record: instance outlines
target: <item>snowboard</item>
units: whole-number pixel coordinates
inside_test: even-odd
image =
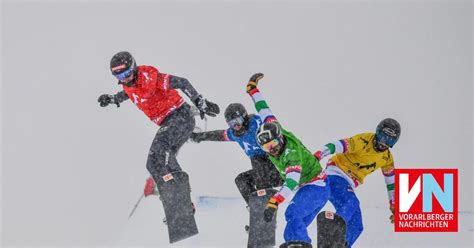
[[[346,225],[344,219],[335,213],[328,211],[321,211],[317,216],[317,248],[347,248],[346,235]]]
[[[249,198],[249,204],[250,216],[249,227],[248,248],[265,247],[271,247],[275,246],[276,215],[276,214],[271,222],[266,222],[264,219],[264,212],[266,205],[269,199],[278,191],[272,188],[258,190],[252,193]]]
[[[187,173],[183,171],[175,172],[165,175],[156,182],[165,213],[170,243],[174,243],[192,236],[198,234],[198,230],[194,216],[194,210],[190,195],[190,191],[189,177]]]

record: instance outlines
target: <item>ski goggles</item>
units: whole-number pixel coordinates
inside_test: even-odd
[[[244,121],[244,117],[237,117],[237,118],[230,120],[227,122],[230,128],[235,128],[237,126],[243,126]]]
[[[122,72],[118,73],[113,73],[113,74],[119,81],[123,81],[129,77],[133,74],[133,67],[130,67],[130,68]]]
[[[396,136],[391,136],[387,134],[382,131],[377,131],[376,134],[376,139],[377,143],[385,145],[391,148],[393,147],[398,140],[398,137]]]
[[[268,153],[273,154],[277,153],[280,149],[281,148],[281,144],[280,140],[276,139],[274,139],[262,145],[261,146],[262,150]]]

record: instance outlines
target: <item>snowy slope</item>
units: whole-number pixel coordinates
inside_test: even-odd
[[[196,197],[197,209],[196,218],[200,233],[195,236],[169,246],[166,226],[161,222],[164,216],[161,204],[156,196],[143,201],[132,218],[127,221],[125,212],[124,215],[123,228],[110,245],[133,247],[138,246],[171,247],[246,247],[247,236],[244,227],[248,222],[248,213],[242,200],[232,197]],[[354,247],[472,247],[473,223],[468,221],[473,216],[472,212],[466,213],[460,213],[460,220],[459,233],[393,233],[393,227],[388,220],[389,213],[388,209],[378,208],[365,208],[363,212],[365,230]],[[282,243],[285,223],[283,214],[287,204],[283,204],[280,209],[278,217],[277,234],[277,244]],[[309,231],[314,243],[316,240],[316,232],[314,222]],[[332,210],[332,205],[328,204],[324,209]]]

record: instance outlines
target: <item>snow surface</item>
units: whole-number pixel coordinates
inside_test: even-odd
[[[248,212],[242,199],[232,197],[194,197],[197,206],[196,219],[200,233],[195,236],[171,245],[168,244],[167,226],[161,223],[164,215],[161,203],[155,195],[144,200],[130,220],[123,220],[123,228],[119,233],[116,240],[109,245],[120,246],[189,247],[246,247],[247,237],[244,227],[248,222]],[[384,208],[367,208],[362,210],[365,229],[361,236],[353,247],[472,247],[472,237],[474,233],[473,223],[465,220],[473,217],[471,212],[463,212],[459,214],[460,222],[458,233],[393,233],[393,225],[388,221],[389,210]],[[278,214],[276,236],[277,244],[281,244],[283,240],[283,231],[285,226],[284,213],[288,203],[284,203],[280,207]],[[308,230],[313,241],[314,246],[316,242],[316,224],[314,221]],[[324,210],[334,210],[331,205],[327,204]]]

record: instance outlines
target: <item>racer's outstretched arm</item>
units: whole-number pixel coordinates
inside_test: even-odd
[[[196,91],[196,90],[187,79],[176,76],[170,75],[170,79],[169,84],[170,88],[174,89],[178,89],[188,96],[200,112],[201,119],[203,119],[205,115],[209,116],[214,117],[219,114],[220,110],[218,105],[206,99]]]
[[[342,139],[337,141],[329,143],[328,143],[315,152],[314,155],[319,161],[330,155],[336,154],[339,153],[348,153],[349,151],[349,139]]]
[[[358,153],[364,150],[369,141],[364,138],[365,133],[361,133],[363,134],[358,134],[349,138],[345,138],[325,145],[315,152],[314,155],[320,162],[324,158],[329,155],[340,153]]]
[[[174,89],[178,89],[188,96],[193,102],[199,95],[197,91],[196,90],[186,78],[170,75],[170,88]]]
[[[261,73],[255,73],[250,79],[248,83],[246,88],[247,92],[251,97],[254,102],[256,110],[263,121],[264,123],[273,122],[278,122],[276,118],[273,114],[267,103],[263,97],[262,93],[260,91],[257,86],[258,85],[258,81],[265,76]]]
[[[228,130],[213,130],[215,131],[197,132],[193,132],[191,136],[191,140],[197,143],[199,143],[203,141],[234,141],[227,135]]]
[[[101,107],[105,107],[109,105],[110,104],[116,104],[118,108],[119,106],[120,108],[120,103],[130,98],[128,96],[124,91],[121,91],[114,95],[104,94],[99,97],[98,102],[99,102]]]

